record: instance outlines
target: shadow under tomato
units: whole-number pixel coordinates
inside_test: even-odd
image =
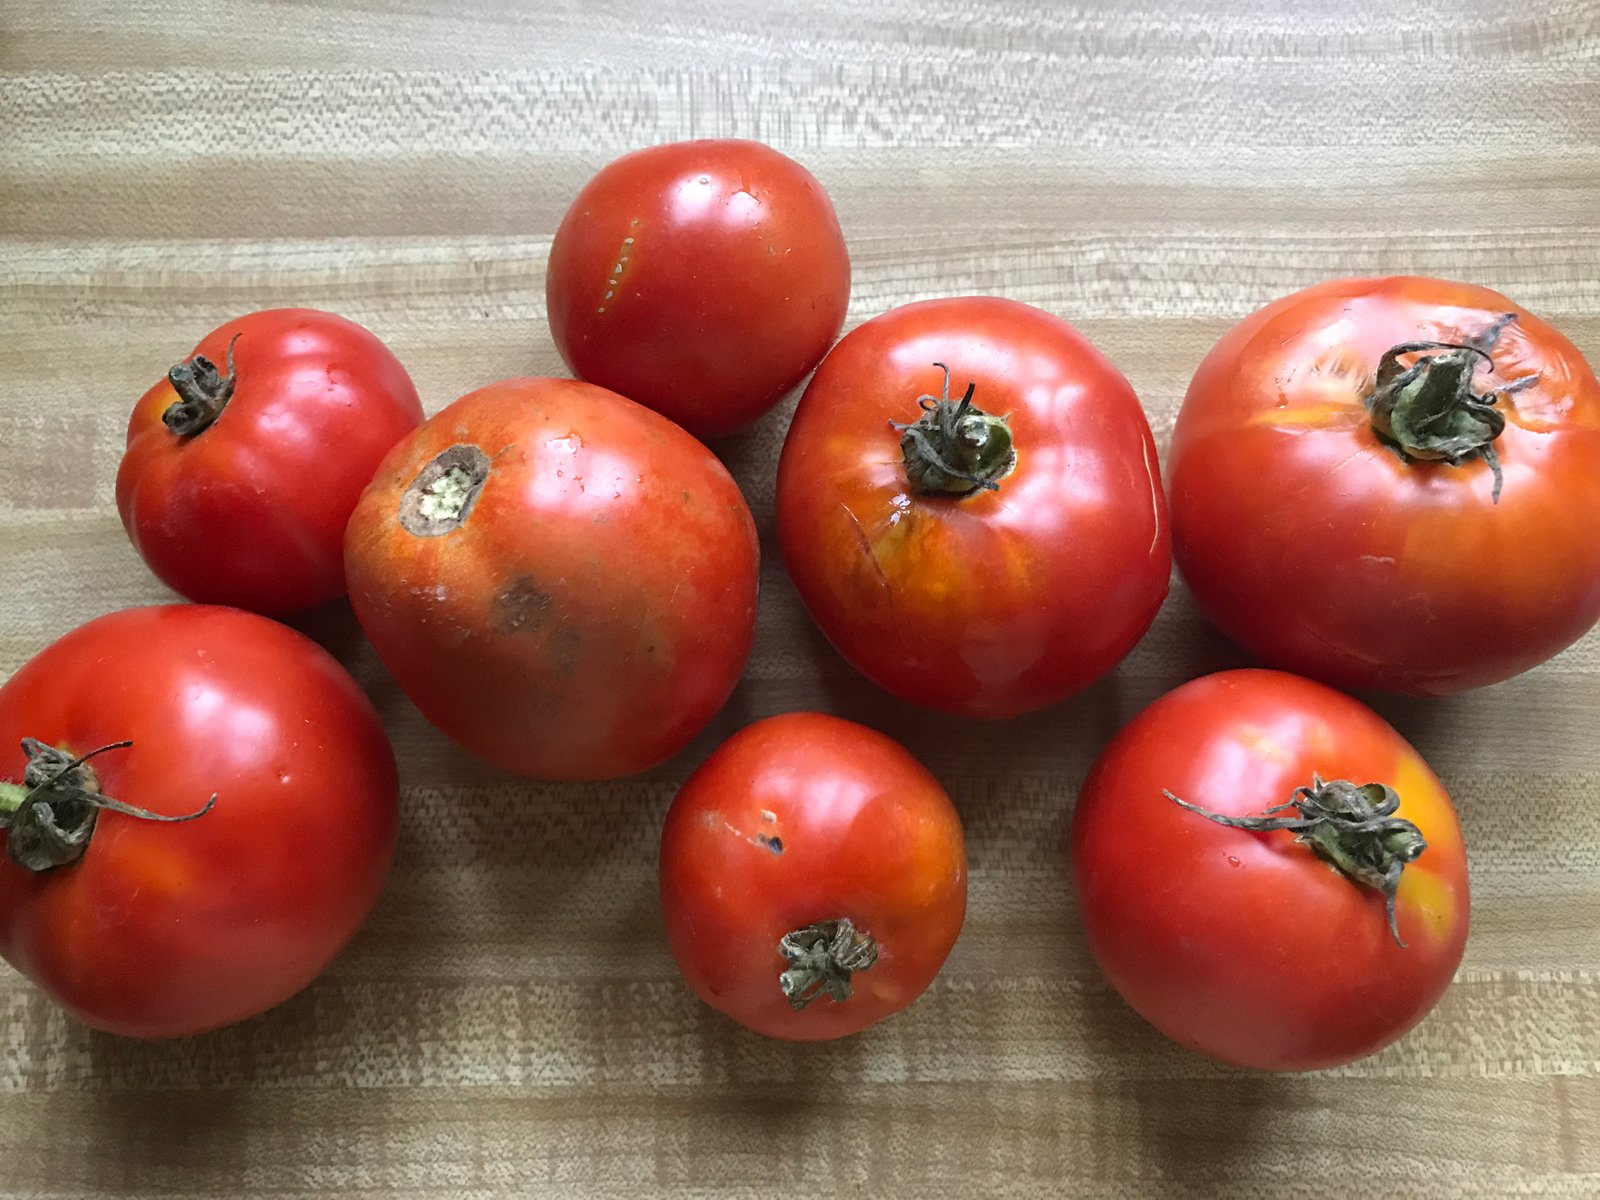
[[[89,1135],[81,1143],[71,1134],[75,1161],[56,1164],[57,1180],[83,1180],[116,1195],[248,1194],[252,1144],[260,1143],[256,1097],[242,1089],[213,1088],[205,1090],[106,1090],[92,1092],[75,1103],[73,1111]]]
[[[1278,1114],[1297,1089],[1291,1077],[1230,1067],[1196,1054],[1165,1037],[1130,1008],[1107,983],[1097,977],[1079,996],[1083,1034],[1094,1059],[1119,1072],[1096,1085],[1097,1106],[1117,1114],[1126,1127],[1124,1136],[1137,1144],[1131,1160],[1150,1164],[1152,1176],[1164,1182],[1235,1187],[1259,1167],[1262,1145],[1272,1142]]]

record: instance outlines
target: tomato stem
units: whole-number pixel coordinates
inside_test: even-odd
[[[1373,388],[1366,400],[1375,432],[1406,461],[1443,461],[1455,467],[1479,457],[1489,465],[1493,478],[1492,501],[1497,503],[1504,481],[1494,442],[1505,429],[1505,415],[1494,407],[1497,401],[1537,382],[1538,374],[1525,375],[1496,390],[1478,394],[1474,387],[1474,375],[1479,364],[1494,365],[1490,353],[1505,328],[1517,318],[1515,313],[1504,313],[1480,335],[1465,343],[1421,341],[1396,344],[1381,357]]]
[[[917,401],[923,415],[913,423],[890,422],[891,427],[900,432],[904,468],[915,491],[964,497],[982,490],[998,491],[998,481],[1015,469],[1016,455],[1007,416],[994,416],[972,405],[976,382],[969,382],[963,398],[953,402],[949,396],[950,369],[943,363],[935,362],[944,372],[941,396],[921,395]]]
[[[837,1004],[850,999],[852,972],[868,970],[878,959],[877,943],[867,932],[856,927],[848,917],[820,922],[788,933],[778,943],[778,952],[792,965],[780,974],[779,983],[792,1008],[799,1012],[826,991]]]
[[[167,377],[180,398],[163,412],[162,419],[169,429],[182,438],[194,437],[208,428],[218,419],[232,397],[236,386],[234,347],[241,334],[235,334],[228,344],[225,376],[219,372],[215,364],[200,354],[171,368]]]
[[[7,831],[7,852],[12,861],[29,871],[40,872],[74,862],[84,854],[100,811],[107,810],[144,820],[174,823],[189,821],[209,813],[218,798],[214,793],[202,808],[192,813],[170,816],[129,805],[102,794],[97,776],[87,762],[108,751],[129,748],[133,743],[126,741],[104,745],[80,757],[32,738],[23,738],[21,746],[28,759],[23,784],[7,783],[0,786],[0,828]]]
[[[1389,930],[1398,945],[1405,947],[1398,930],[1394,899],[1404,867],[1426,850],[1426,841],[1416,824],[1394,815],[1401,803],[1398,794],[1382,782],[1358,786],[1343,780],[1324,781],[1314,773],[1312,785],[1297,788],[1288,802],[1266,809],[1260,817],[1237,817],[1220,814],[1183,800],[1165,789],[1163,794],[1183,808],[1221,825],[1251,831],[1287,830],[1354,881],[1379,890],[1384,896]],[[1274,815],[1293,811],[1293,816]]]

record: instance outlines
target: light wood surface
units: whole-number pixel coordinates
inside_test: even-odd
[[[677,761],[641,780],[589,787],[532,786],[472,762],[425,726],[336,607],[300,622],[336,649],[372,694],[395,737],[405,778],[403,833],[391,883],[369,924],[323,979],[277,1012],[215,1035],[159,1046],[120,1041],[75,1027],[12,972],[0,968],[0,1189],[15,1197],[1094,1195],[1098,1196],[1600,1196],[1600,635],[1520,680],[1447,702],[1380,701],[1454,791],[1472,854],[1474,930],[1458,980],[1427,1023],[1390,1051],[1336,1073],[1280,1079],[1225,1070],[1170,1045],[1128,1013],[1090,962],[1068,892],[1063,840],[1076,789],[1106,737],[1144,703],[1182,680],[1238,661],[1176,585],[1156,628],[1116,674],[1076,701],[1002,727],[967,727],[890,702],[856,679],[815,635],[784,576],[772,538],[772,473],[789,407],[722,448],[759,515],[766,553],[758,644],[745,681],[716,725]],[[832,192],[854,254],[851,323],[915,297],[990,291],[1044,306],[1081,326],[1131,377],[1164,449],[1189,371],[1229,324],[1276,295],[1336,274],[1411,271],[1472,279],[1512,294],[1600,359],[1600,6],[1589,0],[1217,3],[817,0],[774,14],[746,1],[477,4],[462,0],[331,3],[8,0],[0,9],[0,535],[9,586],[0,617],[0,672],[94,614],[166,598],[124,539],[111,498],[126,414],[145,387],[223,318],[274,304],[325,306],[369,325],[410,367],[430,411],[489,379],[561,369],[543,321],[543,260],[564,204],[596,167],[636,145],[697,135],[758,136],[803,160]],[[727,733],[757,715],[819,705],[900,736],[948,785],[967,823],[972,871],[971,917],[944,974],[913,1009],[845,1044],[796,1047],[759,1040],[709,1012],[680,984],[664,944],[653,879],[657,829],[676,782]]]

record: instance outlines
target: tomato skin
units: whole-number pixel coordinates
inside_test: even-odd
[[[1010,717],[1064,699],[1113,668],[1148,629],[1167,592],[1171,553],[1154,441],[1136,397],[1117,369],[1068,324],[1038,309],[1000,298],[972,297],[907,304],[856,327],[823,361],[799,404],[780,459],[777,500],[779,542],[792,579],[818,626],[846,659],[874,682],[902,699],[962,716]],[[973,380],[975,405],[992,414],[1009,414],[1018,464],[997,488],[961,498],[920,494],[909,487],[894,422],[916,419],[918,395],[942,393],[939,362],[949,364],[952,397]]]
[[[1576,348],[1551,326],[1488,289],[1426,278],[1340,279],[1285,297],[1247,318],[1219,341],[1195,374],[1176,424],[1168,465],[1176,560],[1199,607],[1225,634],[1265,663],[1345,687],[1439,696],[1499,682],[1543,662],[1582,636],[1600,617],[1600,385]],[[1512,311],[1518,315],[1492,349],[1494,369],[1477,371],[1480,392],[1535,372],[1541,382],[1500,401],[1507,428],[1494,444],[1505,478],[1497,503],[1490,466],[1478,459],[1461,466],[1403,461],[1374,434],[1363,402],[1379,359],[1392,345],[1418,340],[1463,341]]]
[[[555,344],[574,374],[660,412],[701,438],[720,437],[745,427],[772,407],[812,369],[837,337],[845,316],[850,292],[850,260],[833,206],[819,182],[799,164],[762,143],[733,139],[706,139],[657,146],[630,153],[604,167],[578,194],[553,239],[547,274],[547,306]]]
[[[934,979],[960,932],[966,908],[966,863],[961,823],[946,793],[921,764],[891,738],[849,721],[818,713],[790,713],[757,721],[725,741],[683,785],[668,812],[661,840],[660,885],[670,947],[688,984],[706,1003],[760,1034],[795,1041],[833,1039],[857,1032],[908,1006]],[[825,994],[796,1012],[778,984],[786,962],[776,948],[785,934],[816,922],[848,918],[878,941],[877,963],[852,975],[852,996],[840,1003]]]
[[[362,326],[330,313],[303,308],[258,311],[226,323],[209,333],[189,356],[203,355],[223,371],[234,336],[236,390],[216,422],[192,437],[182,437],[163,424],[162,414],[180,398],[165,376],[140,399],[132,415],[116,485],[117,505],[129,537],[152,571],[168,586],[191,600],[240,607],[271,615],[286,615],[343,595],[342,540],[346,522],[357,498],[385,453],[424,419],[417,392],[404,368],[384,344]]]
[[[1350,697],[1303,678],[1268,670],[1235,670],[1193,680],[1152,703],[1117,735],[1094,766],[1081,792],[1072,824],[1071,853],[1078,903],[1091,950],[1114,987],[1147,1020],[1183,1045],[1230,1063],[1258,1069],[1296,1071],[1336,1066],[1374,1053],[1412,1028],[1438,1002],[1460,962],[1468,931],[1469,901],[1466,856],[1455,812],[1443,787],[1412,747],[1372,711]],[[1381,892],[1348,879],[1288,831],[1253,832],[1220,826],[1166,798],[1163,789],[1215,813],[1251,817],[1285,801],[1314,775],[1356,783],[1385,782],[1401,796],[1398,815],[1417,825],[1428,848],[1403,870],[1395,904],[1402,949],[1390,934]]]
[[[604,389],[568,379],[506,380],[467,394],[435,416],[389,455],[355,509],[347,534],[347,570],[352,605],[363,628],[397,681],[431,722],[472,753],[508,770],[545,779],[607,779],[643,771],[680,751],[724,704],[742,672],[753,641],[759,553],[755,524],[735,482],[711,452],[668,420]],[[403,496],[431,460],[455,446],[481,447],[490,470],[463,523],[441,536],[416,536],[400,520]]]
[[[91,764],[106,795],[164,815],[194,812],[215,792],[213,811],[183,824],[163,824],[103,811],[81,859],[36,875],[0,858],[0,954],[60,1004],[94,1029],[137,1037],[183,1036],[243,1020],[286,1000],[318,975],[360,926],[381,890],[395,842],[398,786],[394,755],[370,702],[339,664],[309,638],[260,616],[217,606],[169,605],[121,611],[90,621],[44,649],[0,687],[0,776],[20,782],[25,759],[15,748],[26,735],[80,754],[125,738],[134,745],[97,756]]]

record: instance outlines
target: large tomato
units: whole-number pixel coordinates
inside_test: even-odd
[[[945,791],[911,755],[889,737],[845,720],[816,713],[794,713],[761,720],[731,737],[683,784],[667,815],[661,845],[660,888],[671,949],[689,985],[705,1002],[759,1033],[792,1040],[820,1040],[852,1034],[904,1008],[927,988],[959,935],[966,906],[966,866],[961,824]]]
[[[356,507],[346,536],[351,605],[380,656],[425,717],[467,749],[505,769],[549,779],[605,779],[642,771],[679,751],[720,708],[739,679],[752,644],[757,600],[758,546],[754,523],[737,485],[712,453],[672,422],[609,391],[578,381],[544,378],[502,381],[469,394],[436,415],[390,454]]]
[[[663,145],[630,153],[606,166],[580,191],[553,238],[547,274],[547,305],[554,341],[568,365],[581,377],[655,409],[701,437],[719,437],[747,425],[769,409],[813,368],[839,334],[851,292],[849,257],[833,206],[817,179],[793,160],[758,142],[716,138]]]
[[[1178,417],[1168,463],[1176,561],[1201,610],[1227,635],[1266,663],[1342,686],[1439,695],[1500,681],[1540,663],[1577,639],[1600,618],[1600,383],[1573,345],[1552,327],[1490,290],[1431,278],[1337,280],[1279,299],[1232,329],[1200,364]]]
[[[398,786],[393,753],[370,702],[335,660],[309,638],[265,618],[224,607],[173,605],[122,611],[90,621],[46,648],[0,686],[0,764],[5,860],[0,862],[0,954],[89,1026],[120,1034],[151,1037],[187,1035],[245,1019],[285,1000],[317,976],[362,923],[382,887],[394,845]]]
[[[285,309],[255,312],[216,328],[140,400],[133,413],[116,485],[118,509],[134,546],[165,584],[191,599],[282,616],[343,595],[342,539],[349,512],[385,453],[424,419],[416,390],[400,362],[371,332],[344,318],[310,309]]]
[[[1138,399],[1117,369],[1068,324],[1038,309],[995,297],[918,302],[885,313],[850,332],[826,358],[802,397],[782,452],[777,489],[778,533],[789,572],[814,619],[845,658],[879,685],[905,699],[958,714],[1004,718],[1060,700],[1110,670],[1148,629],[1167,591],[1171,557],[1155,447]]]
[[[1091,771],[1078,800],[1070,839],[1078,902],[1091,949],[1116,990],[1158,1029],[1195,1050],[1235,1064],[1271,1070],[1306,1070],[1346,1063],[1379,1050],[1415,1026],[1443,994],[1461,959],[1468,929],[1468,869],[1457,817],[1443,786],[1413,749],[1368,707],[1321,684],[1275,671],[1240,669],[1186,683],[1149,706],[1118,734]]]

